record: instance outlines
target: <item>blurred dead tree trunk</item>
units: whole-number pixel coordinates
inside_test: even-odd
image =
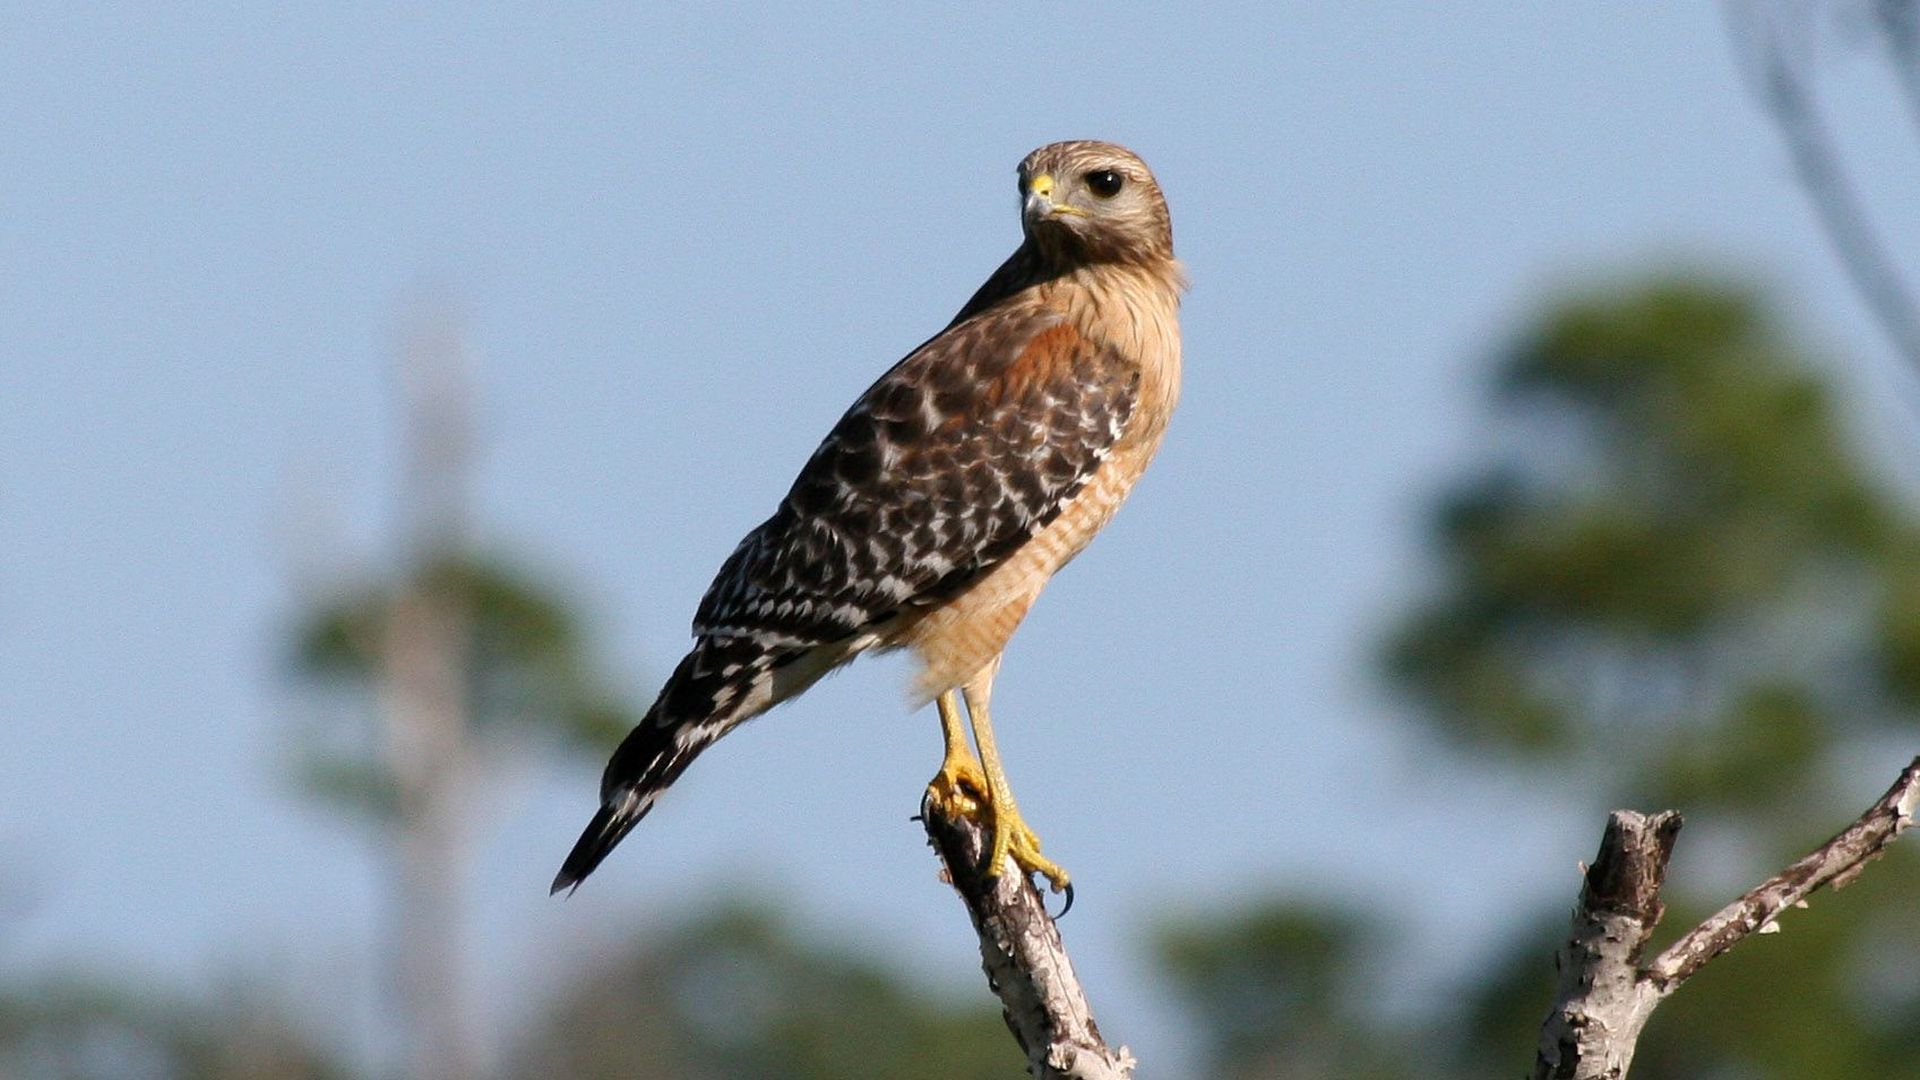
[[[634,725],[636,709],[600,676],[585,624],[564,593],[508,559],[479,552],[469,494],[475,468],[472,379],[449,304],[415,305],[396,365],[401,417],[401,471],[393,493],[390,553],[372,565],[307,578],[305,604],[291,635],[295,672],[325,709],[300,729],[296,756],[307,792],[373,825],[379,839],[390,891],[380,961],[394,1031],[403,1042],[405,1073],[412,1080],[470,1080],[491,1071],[469,1015],[464,941],[470,850],[492,802],[477,797],[515,763],[544,748],[578,753],[596,763]]]
[[[1682,820],[1672,810],[1652,815],[1620,810],[1611,815],[1597,857],[1584,871],[1584,884],[1568,938],[1555,958],[1560,977],[1556,1000],[1542,1027],[1533,1080],[1625,1080],[1641,1033],[1657,1006],[1709,962],[1752,934],[1778,932],[1781,913],[1790,907],[1804,907],[1806,898],[1821,887],[1846,885],[1920,815],[1920,758],[1914,759],[1885,794],[1845,831],[1712,915],[1655,958],[1643,963],[1640,958],[1664,911],[1659,894]]]
[[[467,492],[472,456],[471,394],[465,357],[451,316],[435,315],[413,330],[398,357],[404,428],[404,471],[395,509],[407,584],[391,597],[379,636],[379,704],[385,754],[397,812],[392,936],[393,986],[407,1043],[408,1075],[416,1080],[468,1080],[480,1074],[466,1011],[462,887],[468,837],[459,796],[473,768],[469,643],[473,640],[470,597],[435,569],[449,565],[467,544]]]

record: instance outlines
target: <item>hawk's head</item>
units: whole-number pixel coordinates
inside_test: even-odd
[[[1085,140],[1053,143],[1031,152],[1018,168],[1019,188],[1023,202],[1023,229],[1031,242],[1050,252],[1091,261],[1144,261],[1172,259],[1171,221],[1160,188],[1144,162],[1130,150],[1113,143]]]

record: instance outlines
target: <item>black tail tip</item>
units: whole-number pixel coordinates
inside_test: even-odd
[[[550,887],[549,896],[557,895],[565,889],[570,897],[584,879],[584,875],[576,876],[571,870],[564,868],[557,873]]]
[[[556,895],[566,889],[570,896],[645,815],[648,804],[630,793],[602,806],[581,835],[551,884],[550,895]]]

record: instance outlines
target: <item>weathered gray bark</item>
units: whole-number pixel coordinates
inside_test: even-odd
[[[986,831],[976,822],[945,817],[923,803],[922,816],[930,841],[946,865],[947,878],[964,901],[980,943],[983,966],[990,988],[1001,998],[1006,1024],[1028,1057],[1028,1072],[1040,1080],[1130,1080],[1135,1062],[1125,1047],[1111,1049],[1100,1034],[1053,918],[1046,911],[1043,895],[1009,863],[1001,875],[989,878],[983,871],[988,845]]]
[[[1659,895],[1681,821],[1673,811],[1652,815],[1620,810],[1611,815],[1598,855],[1588,869],[1569,937],[1556,957],[1561,979],[1553,1007],[1543,1025],[1533,1076],[1537,1080],[1624,1080],[1641,1033],[1655,1008],[1704,965],[1751,934],[1776,929],[1780,915],[1826,885],[1844,886],[1915,820],[1920,808],[1920,758],[1914,759],[1880,800],[1843,832],[1707,919],[1650,962],[1642,963],[1639,956],[1663,914]]]
[[[1682,818],[1670,811],[1650,816],[1627,810],[1611,814],[1597,857],[1588,869],[1570,935],[1555,957],[1560,979],[1554,1008],[1543,1026],[1533,1076],[1538,1080],[1583,1080],[1626,1076],[1641,1031],[1659,1000],[1659,992],[1640,977],[1639,957],[1663,913],[1659,895]]]

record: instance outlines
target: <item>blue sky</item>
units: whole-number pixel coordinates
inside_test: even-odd
[[[1106,1027],[1151,1062],[1181,1062],[1190,1047],[1144,980],[1136,931],[1153,912],[1276,888],[1364,898],[1435,895],[1450,929],[1408,928],[1432,991],[1532,902],[1568,891],[1600,820],[1579,792],[1532,789],[1436,758],[1373,682],[1366,662],[1385,620],[1422,586],[1421,509],[1484,445],[1481,373],[1512,321],[1561,285],[1663,259],[1725,264],[1779,285],[1822,347],[1849,360],[1867,438],[1904,447],[1891,360],[1833,266],[1770,132],[1743,94],[1715,5],[1218,4],[1173,15],[1130,4],[1040,3],[989,12],[825,5],[804,14],[682,7],[430,5],[393,13],[345,5],[15,9],[0,50],[0,551],[1,972],[104,967],[192,980],[269,967],[296,974],[347,1030],[364,1024],[379,891],[365,838],[291,797],[285,735],[300,706],[279,665],[302,558],[379,559],[395,449],[390,359],[409,296],[425,287],[457,296],[480,367],[484,539],[549,571],[585,601],[614,677],[641,699],[678,656],[694,602],[737,537],[769,511],[818,437],[871,378],[939,326],[1019,239],[1012,167],[1035,144],[1082,136],[1127,142],[1160,174],[1194,287],[1184,310],[1187,393],[1162,459],[1112,528],[1049,592],[1014,643],[995,700],[1002,745],[1024,810],[1081,888],[1067,933]],[[481,806],[475,945],[488,1009],[511,1023],[611,936],[674,919],[724,886],[783,890],[811,926],[895,952],[928,977],[977,994],[971,937],[908,816],[939,759],[933,716],[904,716],[899,663],[862,663],[711,751],[586,890],[560,904],[543,887],[591,807],[597,764],[548,761],[507,776]],[[1838,57],[1826,77],[1877,210],[1915,249],[1906,123],[1867,59]]]

